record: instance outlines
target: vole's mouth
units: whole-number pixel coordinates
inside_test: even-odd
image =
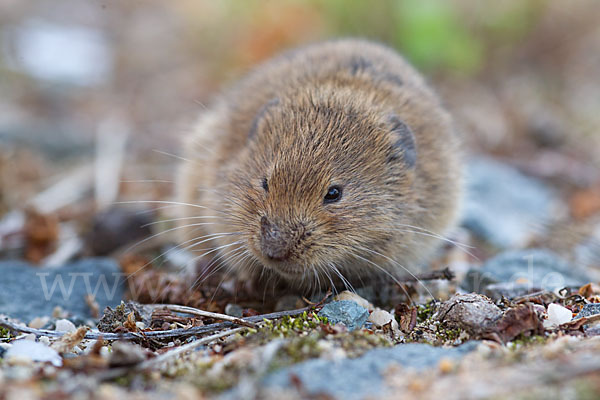
[[[299,277],[305,274],[308,267],[302,265],[289,259],[281,260],[274,259],[264,255],[263,253],[254,248],[252,250],[255,255],[261,263],[263,267],[280,275],[287,279]]]
[[[297,264],[293,262],[286,261],[263,260],[262,264],[266,268],[275,272],[287,278],[297,277],[305,274],[306,267]]]

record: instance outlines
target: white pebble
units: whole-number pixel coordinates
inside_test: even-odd
[[[50,340],[48,336],[41,336],[38,340],[39,342],[44,344],[48,346],[50,345]]]
[[[398,323],[392,314],[380,308],[375,308],[377,309],[373,310],[369,316],[368,321],[379,327],[381,327],[391,322],[391,328],[394,335],[396,337],[400,335],[400,332]]]
[[[60,319],[56,321],[56,328],[55,330],[59,332],[72,332],[76,330],[76,326],[70,321],[66,319]]]
[[[568,309],[558,304],[553,303],[548,306],[547,312],[548,318],[543,322],[544,328],[549,329],[555,328],[559,325],[566,323],[572,320],[572,312]]]
[[[388,312],[384,310],[380,309],[375,309],[369,316],[368,321],[371,322],[377,326],[380,327],[387,324],[388,323],[393,319],[393,316]]]

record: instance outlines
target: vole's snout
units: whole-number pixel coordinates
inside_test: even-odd
[[[269,221],[270,220],[265,215],[261,219],[261,233],[260,240],[261,250],[264,255],[270,259],[276,261],[283,261],[289,258],[290,254],[290,238],[275,224]]]

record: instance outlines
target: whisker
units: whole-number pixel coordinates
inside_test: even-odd
[[[191,160],[174,154],[159,150],[155,149],[151,150],[155,152],[157,152],[156,153],[172,157],[180,160],[183,161],[195,163],[196,161]]]
[[[198,219],[218,218],[222,218],[221,217],[213,216],[194,216],[192,217],[183,217],[160,220],[159,220],[142,225],[141,228],[158,224],[163,223],[174,222],[183,220]],[[212,224],[217,224],[215,223],[209,223]]]
[[[240,254],[243,254],[243,247],[241,244],[238,248],[230,249],[225,253],[221,254],[217,254],[209,264],[198,278],[194,281],[193,286],[197,285],[203,282],[213,275],[221,269],[226,266],[226,263],[234,257]],[[218,265],[212,270],[209,269],[218,262]],[[241,248],[242,252],[237,254],[233,254],[240,250]]]
[[[169,201],[153,200],[140,200],[138,201],[124,201],[114,202],[114,204],[165,204],[173,206],[184,206],[197,208],[206,209],[217,212],[221,211],[211,209],[207,207],[195,204],[180,202]]]
[[[342,281],[346,289],[354,293],[356,293],[355,289],[354,288],[351,283],[347,280],[341,272],[333,263],[329,263],[328,265],[336,274]]]
[[[398,266],[404,270],[420,284],[427,292],[432,298],[436,298],[435,297],[422,281],[413,273],[410,270],[389,257],[377,252],[370,249],[360,247],[361,250],[366,251],[385,258],[389,261]],[[403,288],[402,284],[391,273],[375,263],[354,253],[355,256],[360,258],[370,263],[378,268],[383,272],[387,274],[389,277],[393,279],[396,284]],[[403,289],[407,295],[409,299],[412,303],[412,301],[405,289]]]
[[[218,234],[212,234],[199,237],[197,237],[183,242],[176,246],[170,248],[160,254],[145,264],[134,272],[128,275],[127,278],[128,279],[132,277],[145,268],[153,263],[160,258],[165,256],[171,252],[179,249],[178,253],[183,251],[188,250],[198,245],[211,240],[215,240],[230,235]],[[180,247],[191,242],[197,242],[182,248]],[[210,238],[204,239],[210,236]],[[219,235],[221,236],[214,236]]]
[[[134,244],[129,247],[124,251],[125,253],[130,251],[140,245],[159,236],[163,235],[167,233],[175,231],[180,229],[189,228],[195,226],[201,226],[204,224],[202,223],[198,223],[196,224],[188,224],[172,228],[159,232],[148,237]]]

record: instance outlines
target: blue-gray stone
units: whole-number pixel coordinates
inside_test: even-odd
[[[346,359],[334,361],[321,359],[309,360],[275,372],[264,379],[264,385],[274,387],[291,387],[290,376],[296,376],[301,380],[303,388],[311,395],[326,394],[341,399],[359,399],[371,396],[379,396],[387,394],[383,376],[386,370],[393,364],[399,364],[404,367],[420,370],[436,366],[441,358],[459,359],[477,346],[478,342],[471,342],[452,348],[436,347],[426,344],[417,343],[403,344],[390,348],[378,348],[370,351],[357,359]]]
[[[494,245],[501,248],[522,247],[533,234],[542,230],[552,217],[554,208],[558,201],[554,192],[540,181],[522,174],[511,166],[486,158],[475,158],[468,161],[466,174],[467,190],[462,224],[477,235]]]
[[[471,269],[461,285],[465,290],[480,293],[486,293],[488,285],[499,283],[511,283],[520,282],[520,290],[524,289],[522,284],[526,284],[530,290],[538,289],[553,290],[567,286],[579,286],[587,283],[592,280],[587,272],[572,265],[551,251],[542,249],[530,249],[526,250],[506,251],[490,259],[480,268]]]
[[[103,258],[90,258],[55,268],[32,266],[24,262],[14,261],[0,261],[0,313],[27,322],[38,316],[51,316],[53,309],[57,306],[72,314],[75,319],[91,317],[90,311],[84,297],[89,294],[93,295],[101,310],[107,306],[116,307],[123,298],[125,277],[114,260]]]
[[[600,314],[600,303],[592,303],[588,304],[585,304],[583,308],[581,310],[574,318],[574,319],[578,319],[584,317],[589,317],[595,315]]]
[[[369,314],[368,310],[352,301],[344,300],[340,301],[335,301],[327,304],[319,311],[318,316],[327,317],[329,322],[334,324],[341,323],[345,325],[350,331],[361,328],[368,318]]]

